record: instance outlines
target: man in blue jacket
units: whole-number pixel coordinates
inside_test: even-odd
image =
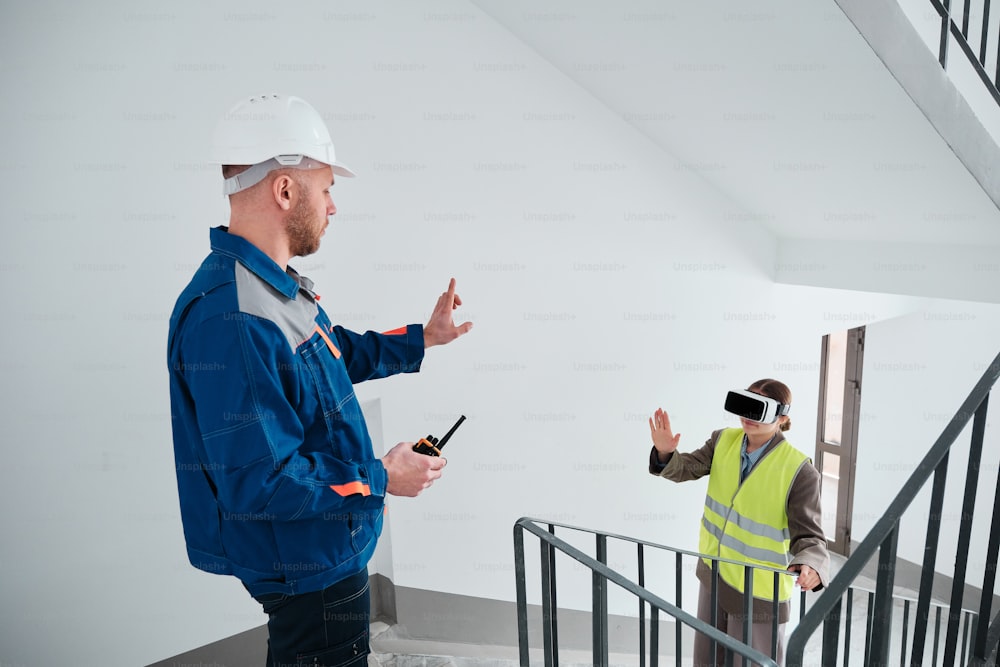
[[[178,299],[170,321],[168,352],[174,445],[180,505],[189,559],[197,569],[237,576],[269,616],[268,665],[325,665],[364,664],[368,651],[369,594],[366,567],[381,531],[385,495],[416,496],[440,477],[446,459],[413,453],[413,443],[401,442],[377,460],[352,384],[397,373],[418,371],[426,348],[450,342],[470,330],[471,322],[456,326],[451,311],[461,304],[452,278],[425,327],[415,323],[387,333],[356,333],[333,324],[321,307],[312,282],[288,266],[289,259],[315,253],[335,208],[329,192],[335,177],[355,175],[337,160],[326,125],[313,107],[294,96],[266,95],[241,101],[220,122],[215,133],[214,161],[221,165],[231,209],[229,226],[211,229],[211,251]]]

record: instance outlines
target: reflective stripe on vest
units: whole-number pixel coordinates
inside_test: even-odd
[[[699,550],[705,554],[781,569],[787,568],[790,543],[786,505],[791,484],[803,464],[810,459],[784,440],[763,457],[747,476],[744,482],[740,483],[740,453],[744,432],[740,429],[726,429],[719,437],[713,458],[701,529]],[[767,571],[753,570],[753,597],[769,600],[774,598],[774,573]],[[744,566],[719,562],[719,570],[723,580],[738,591],[744,592]],[[791,598],[794,584],[793,576],[779,576],[778,600],[784,601]]]

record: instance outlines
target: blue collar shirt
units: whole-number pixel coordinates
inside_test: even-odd
[[[774,438],[769,439],[766,443],[752,452],[747,452],[748,438],[744,433],[740,451],[741,459],[741,468],[740,481],[743,482],[748,474],[759,461]]]

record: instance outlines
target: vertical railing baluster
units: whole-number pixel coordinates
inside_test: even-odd
[[[778,635],[778,631],[780,612],[779,589],[780,583],[780,574],[776,571],[773,576],[772,614],[770,656],[776,659],[777,653]]]
[[[866,628],[864,654],[864,665],[869,665],[871,656],[871,641],[874,628],[874,593],[870,592],[868,594],[866,624]]]
[[[592,627],[593,655],[594,665],[608,665],[608,583],[606,578],[595,570],[592,575]],[[597,533],[596,538],[596,560],[603,565],[607,565],[607,538],[605,534]]]
[[[675,558],[675,575],[676,579],[675,584],[675,603],[679,608],[683,608],[683,562],[681,553],[676,553]],[[682,624],[675,621],[675,655],[676,667],[681,667],[682,639]]]
[[[944,9],[944,13],[941,18],[940,40],[939,49],[939,62],[942,67],[947,69],[948,44],[949,35],[950,13],[950,0],[942,0],[942,4]]]
[[[994,71],[994,86],[1000,90],[1000,48],[996,48],[997,53],[996,58],[996,65]],[[1000,31],[998,31],[998,38],[1000,38]],[[984,68],[985,71],[985,65]]]
[[[832,608],[829,614],[823,623],[822,652],[821,663],[822,667],[836,667],[838,649],[839,645],[839,636],[842,601],[838,600]]]
[[[639,667],[645,667],[646,636],[645,615],[645,601],[639,597],[639,639],[640,643],[639,658]],[[637,552],[638,582],[641,587],[645,587],[644,564],[644,552],[642,543],[637,543]]]
[[[891,531],[882,542],[879,550],[878,571],[876,579],[875,606],[871,656],[868,664],[877,665],[887,665],[889,656],[889,643],[892,617],[893,591],[899,528],[899,521],[897,517]]]
[[[962,34],[964,39],[968,40],[968,31],[970,19],[970,10],[971,0],[965,0],[964,5],[962,28]]]
[[[753,567],[748,564],[744,566],[744,581],[743,608],[744,616],[742,620],[743,642],[749,646],[752,642],[753,597]]]
[[[659,641],[659,628],[658,617],[659,611],[658,607],[651,605],[650,616],[650,667],[658,667]]]
[[[974,637],[973,657],[983,659],[987,658],[987,638],[992,612],[993,595],[996,579],[998,555],[1000,555],[1000,475],[998,475],[993,508],[993,515],[987,548],[985,569],[976,631]]]
[[[907,638],[909,620],[910,600],[905,600],[903,609],[902,630],[900,661],[900,667],[906,667],[906,652]],[[916,639],[916,635],[914,635],[914,641]]]
[[[524,528],[519,524],[515,524],[514,531],[515,557],[515,576],[518,638],[519,648],[519,661],[520,667],[530,667],[527,608],[526,571],[524,549]]]
[[[848,588],[847,593],[847,605],[845,617],[844,659],[843,667],[849,667],[850,647],[853,607],[853,598],[854,588]]]
[[[559,659],[558,647],[559,645],[558,622],[557,572],[556,569],[556,549],[550,546],[548,551],[549,557],[549,575],[551,602],[551,632],[553,651],[553,667],[558,667]],[[555,525],[549,523],[548,531],[551,535],[555,536]]]
[[[914,637],[925,637],[928,621],[942,516],[948,463],[950,456],[946,453],[936,468],[934,473],[924,553],[915,618]],[[923,643],[915,641],[911,652],[911,664],[921,665],[925,648]]]
[[[541,558],[542,611],[544,667],[557,667],[557,657],[554,649],[556,640],[554,586],[551,557],[553,549],[547,541],[540,540]]]
[[[979,62],[985,69],[986,63],[986,55],[988,40],[988,36],[990,9],[990,0],[984,0],[983,15]]]
[[[972,519],[974,511],[985,428],[989,397],[988,393],[975,410],[966,477],[965,491],[960,522],[957,550],[957,554],[968,554],[971,539]],[[949,613],[949,619],[945,645],[944,660],[947,665],[955,662],[959,619],[963,604],[967,565],[967,558],[956,558]]]
[[[712,577],[710,595],[710,622],[713,627],[718,627],[718,613],[719,561],[717,560],[712,560]],[[714,639],[710,639],[710,656],[715,656],[717,651],[717,646]]]

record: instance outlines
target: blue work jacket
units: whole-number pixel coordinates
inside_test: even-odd
[[[319,590],[365,568],[381,531],[387,474],[374,449],[352,384],[397,373],[418,371],[424,354],[422,325],[410,325],[393,332],[360,334],[332,325],[308,279],[281,267],[248,241],[220,227],[211,230],[211,251],[178,299],[169,322],[168,357],[173,438],[181,514],[189,561],[200,570],[239,577],[253,595],[275,592],[294,594]]]

